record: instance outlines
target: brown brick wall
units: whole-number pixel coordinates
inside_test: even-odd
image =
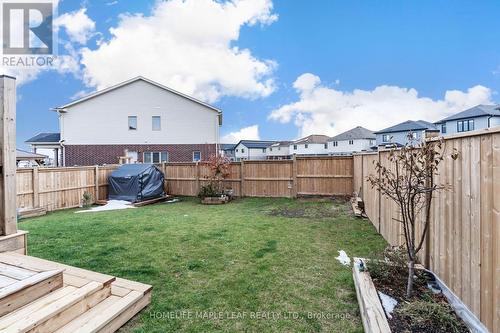
[[[192,162],[192,155],[194,151],[201,151],[202,160],[207,160],[210,156],[216,152],[216,144],[168,144],[166,145],[65,145],[65,158],[66,166],[80,166],[110,164],[117,164],[119,161],[119,157],[125,155],[125,150],[134,151],[138,152],[138,161],[142,162],[144,152],[168,152],[169,162]]]

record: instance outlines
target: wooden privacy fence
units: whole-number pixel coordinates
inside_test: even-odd
[[[249,161],[232,163],[230,167],[230,173],[225,182],[225,186],[234,189],[236,196],[262,197],[294,197],[304,195],[351,195],[353,191],[353,157],[309,157],[283,161]],[[22,209],[43,208],[49,211],[77,207],[81,205],[83,194],[88,191],[93,197],[102,200],[107,198],[108,175],[118,166],[109,164],[109,166],[52,168],[17,169],[17,206]],[[207,183],[210,174],[208,166],[204,164],[188,163],[166,163],[158,165],[165,173],[165,188],[168,194],[174,195],[197,196],[201,186]]]
[[[471,134],[454,136],[445,139],[445,159],[440,166],[436,182],[449,188],[435,194],[433,200],[432,215],[428,241],[420,256],[421,260],[444,281],[450,288],[489,329],[493,333],[500,333],[500,128],[481,131]],[[399,215],[397,206],[391,201],[385,198],[366,181],[366,177],[372,174],[376,174],[374,162],[379,161],[387,167],[392,167],[387,160],[388,151],[371,154],[354,155],[354,190],[359,191],[364,201],[367,214],[373,224],[388,242],[393,245],[404,244],[404,239],[401,224],[394,221]],[[452,154],[454,150],[459,153],[453,159]]]
[[[233,189],[236,196],[261,197],[292,197],[308,195],[351,195],[353,191],[353,172],[352,157],[315,157],[311,158],[299,158],[283,161],[248,161],[232,163],[229,170],[229,175],[225,181],[225,186]],[[210,173],[208,166],[202,164],[184,163],[176,163],[174,164],[167,164],[163,166],[166,177],[167,192],[177,195],[196,196],[201,186],[206,183]]]

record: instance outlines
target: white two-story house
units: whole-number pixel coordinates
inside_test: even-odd
[[[376,144],[376,136],[372,131],[367,129],[360,126],[358,126],[352,129],[335,136],[328,140],[328,151],[333,155],[338,155],[351,154],[354,152],[368,151],[372,149]]]
[[[266,151],[267,159],[270,160],[280,160],[289,159],[291,158],[290,151],[290,141],[281,141],[273,144],[268,147],[267,148],[267,153]]]
[[[289,146],[291,156],[292,155],[312,156],[321,155],[328,155],[328,141],[330,137],[323,135],[311,135],[301,139],[291,142]]]
[[[80,165],[113,164],[122,160],[130,163],[139,162],[149,163],[198,161],[208,159],[210,155],[216,153],[219,142],[219,130],[222,123],[222,112],[217,108],[143,77],[137,77],[54,109],[59,114],[60,136],[58,143],[62,162],[67,166]],[[34,143],[27,140],[35,148],[43,148],[43,145]],[[55,143],[51,142],[51,150]]]

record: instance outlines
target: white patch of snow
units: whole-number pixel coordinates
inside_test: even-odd
[[[378,294],[381,300],[382,304],[383,307],[388,318],[391,319],[392,317],[392,313],[395,307],[398,303],[395,299],[379,291],[378,290]]]
[[[337,252],[339,252],[339,256],[335,258],[340,262],[340,263],[344,265],[349,266],[351,262],[351,260],[347,255],[347,253],[343,250],[341,250]]]
[[[132,206],[130,202],[126,201],[118,200],[109,200],[106,205],[94,207],[88,210],[77,211],[76,213],[100,212],[103,211],[119,210],[126,209],[137,208],[133,206]]]

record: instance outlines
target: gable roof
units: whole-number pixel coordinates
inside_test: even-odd
[[[287,147],[293,142],[289,141],[279,141],[274,143],[269,147]]]
[[[360,126],[357,126],[357,127],[342,133],[336,136],[332,137],[329,141],[342,141],[360,139],[375,139],[376,135],[372,131]]]
[[[487,116],[500,116],[500,105],[478,105],[473,107],[455,114],[445,118],[435,123],[438,124],[448,121],[463,119],[467,118],[471,118]]]
[[[48,156],[40,154],[30,152],[18,149],[16,149],[16,160],[38,160],[47,158]]]
[[[40,133],[25,141],[27,143],[59,143],[60,141],[60,133]]]
[[[93,93],[72,102],[62,106],[52,109],[60,112],[67,112],[66,109],[83,102],[106,93],[138,81],[143,81],[167,91],[202,105],[215,111],[221,114],[222,112],[221,110],[207,103],[201,101],[195,98],[177,91],[173,89],[167,87],[159,83],[141,76],[139,76],[123,82]]]
[[[234,150],[236,146],[236,144],[220,144],[220,149],[226,151],[230,150]]]
[[[266,148],[271,145],[277,142],[275,141],[269,141],[251,140],[242,140],[235,146],[237,146],[241,144],[250,149],[253,148],[258,149],[262,149]]]
[[[327,143],[330,138],[329,136],[323,135],[309,135],[309,136],[299,139],[293,142],[293,144],[322,144]]]
[[[390,133],[399,132],[403,132],[419,130],[436,131],[440,130],[433,124],[429,122],[422,120],[412,121],[414,120],[408,120],[401,123],[384,129],[379,131],[375,132],[375,134]]]

